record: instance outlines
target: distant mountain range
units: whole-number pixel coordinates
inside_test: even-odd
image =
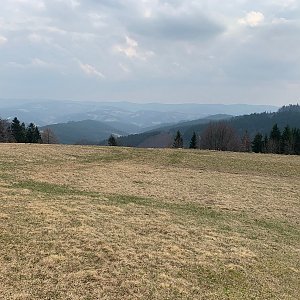
[[[175,130],[180,128],[188,132],[188,128],[198,128],[214,120],[227,119],[232,117],[251,113],[270,112],[278,111],[278,107],[266,105],[257,105],[235,104],[231,105],[215,104],[169,104],[149,103],[143,104],[127,102],[99,102],[83,101],[79,102],[71,101],[45,100],[28,100],[0,99],[0,117],[4,119],[11,119],[16,116],[20,120],[26,123],[33,122],[42,129],[48,127],[52,129],[61,143],[68,144],[80,143],[83,144],[98,144],[100,141],[108,138],[111,133],[117,136],[127,136],[119,139],[124,145],[137,146],[153,146],[150,136],[157,132],[155,145],[163,146],[168,134],[171,137]],[[150,140],[145,139],[145,136],[149,136]]]
[[[279,107],[264,105],[254,105],[236,104],[232,105],[204,104],[166,104],[152,103],[142,104],[126,102],[99,102],[83,101],[79,102],[71,101],[45,100],[26,100],[0,99],[0,116],[3,118],[12,118],[16,116],[21,120],[28,123],[33,121],[37,126],[42,126],[59,123],[66,123],[70,121],[77,121],[90,120],[99,121],[116,128],[120,128],[127,133],[137,133],[159,127],[166,123],[173,124],[183,121],[189,121],[197,119],[201,119],[211,115],[220,114],[224,114],[236,116],[255,112],[276,111]]]

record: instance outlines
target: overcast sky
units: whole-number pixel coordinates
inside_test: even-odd
[[[125,100],[139,102],[163,102],[172,103],[187,102],[210,103],[255,103],[280,105],[300,101],[300,0],[292,0],[156,0],[1,0],[0,17],[0,98],[33,98],[91,100]]]

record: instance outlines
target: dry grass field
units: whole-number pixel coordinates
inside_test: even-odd
[[[210,299],[299,299],[300,291],[300,157],[179,150],[157,150],[97,147],[0,144],[0,299]]]

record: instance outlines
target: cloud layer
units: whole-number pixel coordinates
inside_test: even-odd
[[[0,21],[0,80],[1,98],[56,98],[88,100],[117,100],[179,102],[217,102],[230,103],[237,102],[281,104],[298,101],[300,92],[300,8],[297,0],[243,0],[221,1],[213,0],[130,0],[126,1],[94,0],[5,0],[1,1]]]

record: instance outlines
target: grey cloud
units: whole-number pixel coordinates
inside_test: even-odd
[[[0,46],[0,84],[3,97],[42,97],[94,99],[119,99],[150,101],[198,101],[249,101],[250,95],[258,101],[279,102],[282,95],[287,95],[289,101],[300,94],[300,47],[299,6],[295,0],[294,5],[286,6],[283,0],[255,1],[255,11],[262,13],[265,17],[264,22],[253,28],[239,24],[238,20],[254,9],[253,1],[185,0],[146,1],[130,0],[76,0],[81,4],[76,6],[69,0],[44,0],[45,5],[38,7],[31,4],[41,2],[37,0],[20,1],[2,0],[0,15],[0,35],[6,39]],[[137,42],[134,48],[137,55],[124,55],[124,51],[115,51],[117,46],[126,47],[126,37]],[[144,53],[154,53],[145,59],[138,59]],[[103,72],[105,79],[99,80]]]
[[[249,29],[244,29],[243,34],[245,40],[235,43],[231,49],[225,44],[226,52],[222,52],[225,56],[221,65],[227,77],[237,83],[258,84],[273,82],[274,86],[280,82],[285,82],[292,81],[300,77],[299,61],[300,59],[300,27],[298,22],[286,22],[282,23],[275,23],[266,25],[259,28]]]
[[[204,40],[209,38],[214,37],[221,33],[225,30],[224,26],[214,21],[203,15],[199,14],[199,15],[166,16],[162,15],[152,18],[135,20],[129,24],[129,30],[131,31],[147,37],[152,37],[165,39],[186,40],[193,39],[197,39]]]

